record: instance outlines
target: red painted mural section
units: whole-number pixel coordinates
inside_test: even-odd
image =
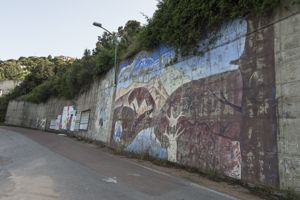
[[[202,79],[185,84],[174,92],[169,98],[162,110],[166,110],[157,118],[155,132],[161,139],[167,148],[169,146],[167,137],[164,134],[166,131],[174,135],[178,129],[181,134],[178,138],[176,159],[178,163],[189,166],[211,171],[224,172],[228,175],[236,178],[240,177],[241,158],[240,149],[241,110],[242,94],[242,79],[239,71],[233,71],[219,75]],[[176,125],[176,130],[172,130],[173,127],[167,117],[172,115],[177,117],[180,115]]]

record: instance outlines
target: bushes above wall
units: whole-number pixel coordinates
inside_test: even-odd
[[[180,53],[185,54],[189,53],[197,49],[200,38],[204,36],[209,31],[214,31],[216,27],[228,20],[238,17],[242,17],[250,15],[267,15],[279,5],[280,0],[163,0],[158,2],[158,8],[153,17],[149,21],[148,25],[144,28],[139,37],[142,47],[146,49],[151,49],[156,47],[162,43],[175,47]]]

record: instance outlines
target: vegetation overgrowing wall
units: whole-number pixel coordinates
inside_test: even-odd
[[[289,9],[281,7],[274,17],[260,17],[236,18],[225,23],[215,32],[218,36],[212,40],[205,38],[198,43],[200,54],[189,54],[185,56],[179,56],[177,49],[162,45],[152,51],[142,52],[120,64],[117,75],[117,84],[114,85],[114,71],[112,70],[101,79],[94,82],[91,88],[71,101],[53,99],[44,104],[30,104],[23,102],[10,102],[5,123],[37,128],[39,126],[28,122],[43,118],[43,129],[67,132],[94,140],[105,142],[112,147],[135,153],[146,154],[183,165],[194,167],[207,172],[216,172],[237,179],[254,184],[286,189],[290,187],[299,190],[299,168],[300,158],[298,148],[300,141],[297,134],[299,129],[297,121],[299,119],[298,92],[299,73],[295,73],[299,67],[299,41],[300,19],[299,8]],[[295,128],[288,128],[291,123]],[[36,109],[42,110],[36,113]]]

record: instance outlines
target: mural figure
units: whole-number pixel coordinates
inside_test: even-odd
[[[71,114],[70,117],[67,118],[67,126],[66,124],[67,130],[70,130],[71,126],[72,118],[73,118],[73,114]]]
[[[120,142],[121,140],[123,130],[122,127],[122,123],[121,121],[117,121],[115,124],[115,130],[114,135],[113,137],[115,142]]]
[[[179,118],[183,116],[181,112],[177,117],[174,117],[173,108],[171,108],[171,111],[170,118],[167,114],[166,117],[168,120],[168,128],[167,126],[163,134],[168,140],[168,145],[167,149],[168,155],[168,160],[172,162],[176,162],[177,160],[177,140],[180,135],[184,132],[184,128],[178,127],[177,128]]]
[[[74,107],[75,106],[65,106],[63,109],[62,117],[61,122],[61,129],[68,130],[70,130],[71,126],[72,118],[76,115],[76,111]]]
[[[55,130],[60,130],[61,128],[61,121],[62,115],[58,115],[56,119],[56,123]]]
[[[72,116],[71,114],[70,125],[70,131],[75,131],[76,117],[76,110],[74,110]]]

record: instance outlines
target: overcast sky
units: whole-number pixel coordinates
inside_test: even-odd
[[[97,36],[102,34],[103,31],[99,28],[92,26],[93,21],[101,22],[108,30],[117,31],[118,26],[123,26],[128,20],[133,19],[145,23],[145,19],[141,12],[151,17],[156,8],[157,0],[0,0],[0,60],[6,60],[12,58],[18,59],[21,56],[46,56],[51,55],[56,56],[61,55],[75,57],[81,57],[85,48],[93,49],[97,40]]]

